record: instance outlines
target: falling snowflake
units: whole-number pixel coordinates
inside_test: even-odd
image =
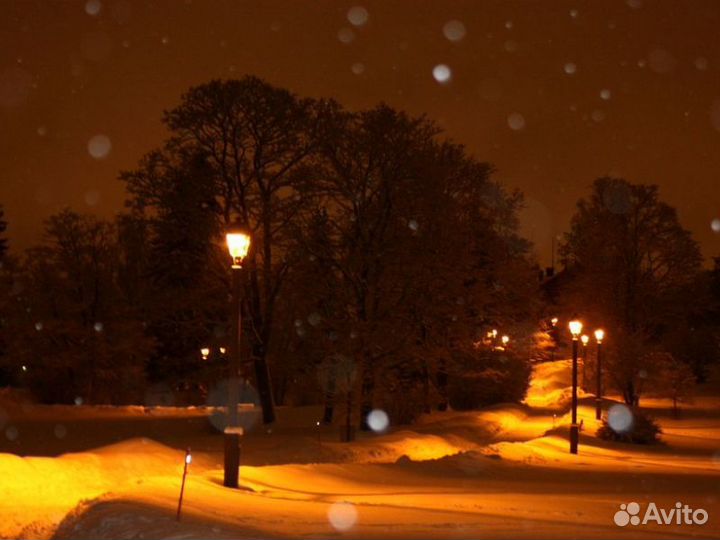
[[[98,160],[106,158],[110,153],[112,146],[110,139],[105,135],[100,134],[92,137],[88,142],[87,148],[89,153],[94,159]]]
[[[592,120],[598,123],[602,122],[606,117],[606,116],[605,112],[599,109],[594,109],[591,115]]]
[[[436,81],[442,84],[445,84],[449,82],[452,76],[451,69],[447,65],[443,64],[439,64],[434,67],[432,73]]]
[[[367,417],[367,424],[374,432],[378,433],[383,432],[388,428],[389,424],[389,418],[386,412],[380,409],[375,409],[370,412]]]
[[[461,21],[455,20],[451,20],[446,23],[443,27],[443,33],[446,38],[451,41],[456,42],[460,41],[464,38],[466,33],[466,29],[464,25]]]
[[[610,407],[608,411],[608,423],[613,430],[618,433],[623,433],[631,430],[634,423],[632,411],[626,406],[621,404],[617,404]]]
[[[354,6],[348,11],[347,16],[348,21],[353,25],[359,27],[364,25],[368,22],[369,15],[368,11],[364,7],[360,6]]]
[[[576,64],[572,62],[569,62],[564,65],[564,70],[566,74],[571,75],[576,73],[577,69],[577,68]]]
[[[669,52],[663,49],[655,49],[650,53],[648,58],[650,67],[653,71],[659,74],[666,74],[674,70],[676,63],[674,56]]]
[[[346,27],[339,29],[337,36],[339,41],[345,44],[349,44],[355,39],[355,35],[352,29]]]
[[[95,16],[99,15],[102,9],[102,3],[98,0],[88,0],[85,4],[84,8],[86,13],[91,16]]]
[[[363,63],[357,62],[352,65],[351,70],[355,75],[360,75],[365,72],[365,67]]]
[[[712,220],[711,225],[711,229],[716,233],[720,234],[720,219],[716,218]]]
[[[512,129],[517,131],[524,129],[525,125],[525,120],[523,115],[517,112],[513,112],[508,116],[507,120],[508,126]]]
[[[609,100],[611,97],[611,91],[608,89],[603,89],[600,91],[600,95],[601,99],[605,100]]]
[[[100,199],[100,195],[99,191],[93,189],[88,191],[84,194],[84,198],[85,202],[88,206],[93,206],[97,205]]]
[[[708,60],[704,57],[699,57],[695,59],[694,64],[697,70],[703,71],[707,70],[708,66]]]
[[[337,530],[342,532],[350,530],[356,523],[358,516],[357,510],[353,504],[348,502],[338,502],[331,505],[327,514],[330,524]]]

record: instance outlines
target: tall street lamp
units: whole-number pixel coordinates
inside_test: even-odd
[[[224,486],[236,488],[240,485],[238,481],[240,460],[240,435],[242,431],[239,427],[238,415],[241,342],[241,321],[243,263],[250,248],[251,238],[249,233],[244,227],[237,225],[230,228],[226,234],[226,241],[229,253],[232,259],[232,304],[231,331],[228,386],[228,402],[227,425],[224,432]]]
[[[572,349],[573,356],[572,361],[572,417],[570,433],[570,451],[573,455],[578,453],[579,433],[579,427],[577,421],[578,391],[578,340],[581,333],[583,325],[579,320],[572,320],[569,324],[569,328],[572,335],[572,340],[573,344]]]
[[[602,413],[602,374],[601,361],[602,343],[606,333],[601,329],[597,329],[594,333],[597,342],[596,365],[596,419],[600,421]]]
[[[583,334],[580,339],[583,347],[582,352],[583,363],[582,368],[583,369],[582,374],[582,387],[584,391],[587,387],[587,347],[589,340],[589,336]]]

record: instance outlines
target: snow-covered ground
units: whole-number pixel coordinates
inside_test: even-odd
[[[0,449],[27,455],[0,454],[0,538],[330,538],[334,537],[403,538],[664,538],[687,537],[711,538],[720,536],[720,398],[702,395],[675,420],[665,400],[647,401],[665,430],[664,444],[646,447],[603,442],[595,438],[594,397],[581,395],[580,417],[584,425],[579,456],[568,454],[568,361],[538,364],[525,405],[502,405],[471,413],[437,413],[425,416],[416,425],[364,437],[352,444],[337,443],[337,428],[317,428],[318,408],[279,409],[279,422],[270,433],[257,424],[243,442],[242,490],[222,488],[221,441],[208,419],[213,410],[74,407],[43,407],[19,404],[2,404],[0,424],[6,436]],[[670,509],[678,502],[708,511],[709,519],[705,525],[644,525],[619,527],[612,521],[621,504],[633,502]],[[194,448],[180,523],[174,520],[186,445]],[[243,416],[250,425],[256,414],[248,410]],[[64,448],[84,451],[59,455]]]

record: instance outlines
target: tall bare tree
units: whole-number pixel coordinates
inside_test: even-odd
[[[246,262],[249,279],[244,296],[256,380],[266,424],[275,420],[275,416],[267,357],[273,334],[276,301],[290,264],[287,249],[287,230],[307,204],[300,194],[297,172],[317,146],[317,136],[324,110],[331,105],[307,99],[300,99],[288,91],[274,87],[254,77],[246,77],[241,80],[215,81],[192,88],[184,95],[179,106],[165,113],[164,122],[172,134],[161,154],[167,157],[184,154],[203,155],[212,187],[212,209],[217,215],[220,230],[239,220],[253,232],[253,246]],[[134,198],[141,204],[143,199],[151,200],[150,180],[152,176],[146,167],[123,176]],[[154,178],[155,183],[164,181],[161,176]]]
[[[579,201],[562,249],[567,268],[574,277],[571,294],[575,307],[601,324],[615,330],[615,334],[646,346],[657,342],[667,327],[679,320],[677,309],[687,302],[677,303],[677,293],[694,280],[702,262],[699,247],[689,232],[680,225],[675,209],[660,200],[657,186],[631,183],[623,179],[603,177],[595,181],[590,196]],[[642,364],[642,355],[627,352],[641,347],[627,344],[615,358],[616,364],[615,376],[623,374],[617,385],[628,403],[636,404],[639,394],[639,388],[647,374]]]

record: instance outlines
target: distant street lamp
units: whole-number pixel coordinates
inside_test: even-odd
[[[238,410],[239,400],[239,389],[241,342],[241,316],[243,264],[250,247],[251,239],[249,232],[241,226],[234,226],[226,233],[226,240],[229,253],[232,258],[232,291],[233,295],[232,314],[228,386],[228,400],[227,423],[224,434],[225,439],[224,472],[224,486],[235,488],[239,487],[240,443]]]
[[[553,328],[556,327],[557,323],[558,323],[558,319],[557,317],[553,317],[551,320],[551,324]]]
[[[206,347],[200,349],[201,355],[203,360],[207,360],[209,356],[210,352],[210,349]]]
[[[550,333],[553,343],[551,350],[551,360],[554,361],[555,359],[555,353],[557,346],[557,326],[559,319],[556,317],[554,317],[550,320],[551,324],[551,328]]]
[[[580,338],[583,346],[582,355],[583,360],[582,385],[584,391],[587,387],[587,346],[590,339],[588,335],[583,334]]]
[[[508,344],[510,340],[509,336],[507,335],[503,335],[501,338],[502,343],[505,348]]]
[[[606,333],[601,329],[597,329],[594,334],[597,342],[596,365],[596,419],[600,421],[602,413],[602,376],[601,359],[602,343]]]
[[[570,451],[573,455],[578,453],[579,433],[579,427],[577,421],[577,416],[578,398],[577,394],[578,386],[578,340],[581,333],[583,325],[579,320],[572,320],[569,324],[569,328],[572,335],[572,340],[573,344],[572,351],[573,355],[572,362],[572,416],[570,432]]]

